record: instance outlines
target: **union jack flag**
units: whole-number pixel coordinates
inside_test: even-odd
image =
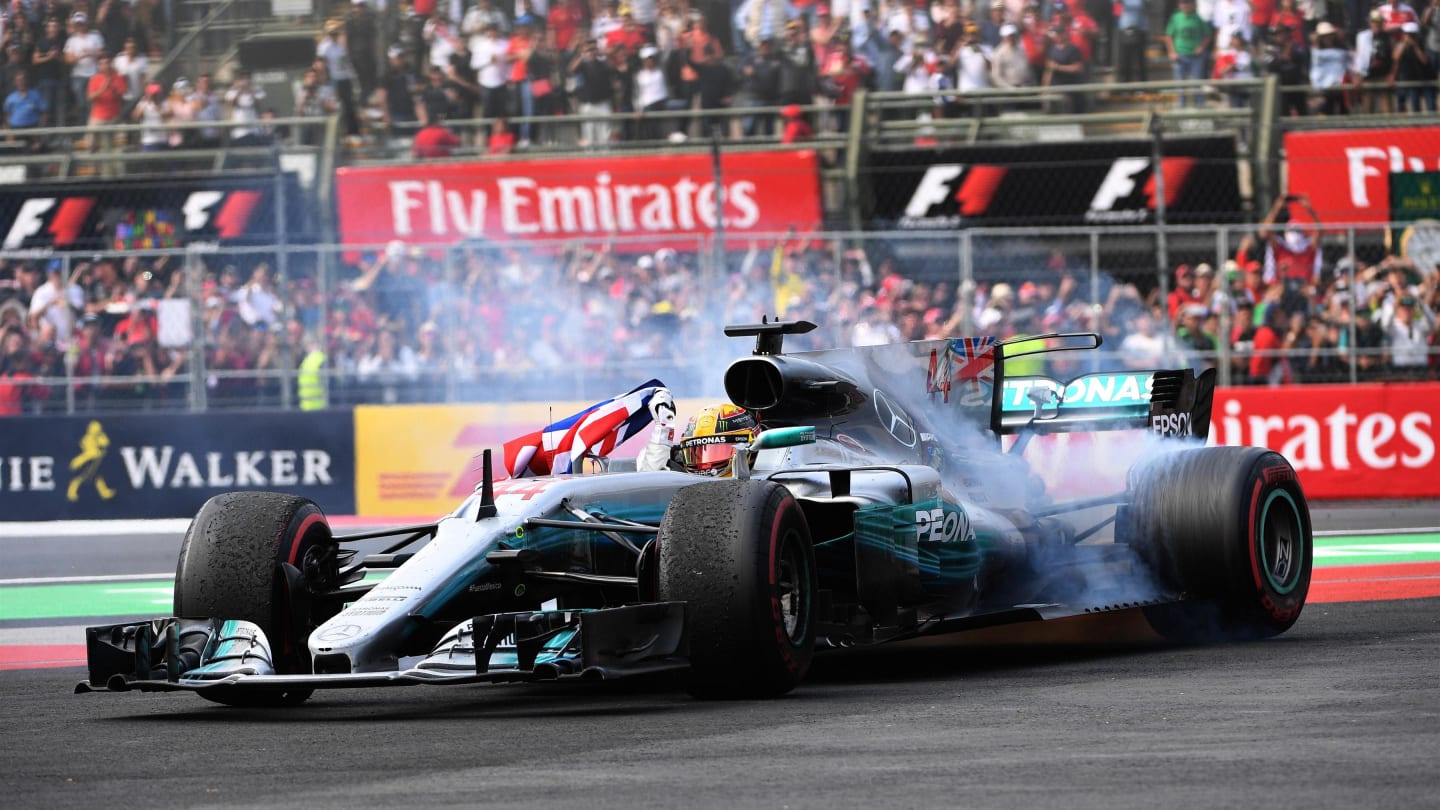
[[[957,395],[963,404],[989,399],[994,387],[994,350],[995,338],[987,336],[975,338],[960,338],[949,340],[944,350],[932,350],[931,354],[927,385],[928,394],[941,393],[946,404],[950,401],[951,392],[958,387]]]
[[[653,379],[626,393],[597,403],[577,413],[557,421],[541,429],[506,442],[503,447],[505,471],[512,478],[570,473],[581,458],[587,455],[605,456],[647,426],[653,420],[647,404],[656,391],[665,387],[659,380]]]

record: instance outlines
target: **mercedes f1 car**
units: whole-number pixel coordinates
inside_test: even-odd
[[[676,470],[621,470],[621,459],[595,473],[502,478],[483,461],[483,479],[453,513],[425,525],[336,537],[315,502],[282,493],[239,492],[214,497],[199,510],[184,539],[175,580],[174,617],[88,629],[88,675],[78,691],[185,690],[228,705],[291,705],[327,688],[613,678],[674,670],[699,698],[776,697],[798,686],[817,650],[870,646],[987,626],[1138,608],[1162,637],[1182,641],[1272,637],[1293,625],[1305,603],[1312,567],[1310,514],[1295,472],[1281,455],[1255,447],[1206,447],[1214,371],[1094,372],[1066,380],[1005,374],[1007,364],[1026,354],[1099,348],[1097,334],[1052,335],[1015,342],[970,338],[785,354],[783,337],[815,328],[804,321],[727,327],[727,335],[755,337],[755,351],[727,367],[723,386],[732,403],[759,414],[761,430],[739,450],[732,477],[716,479]],[[1046,486],[1026,459],[1035,436],[1135,428],[1142,452],[1115,492],[1072,497]],[[382,553],[357,554],[357,542],[387,540]]]

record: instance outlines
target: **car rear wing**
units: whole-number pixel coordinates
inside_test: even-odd
[[[1004,359],[1035,353],[1096,348],[1101,343],[1098,334],[1031,336],[995,345],[995,382],[991,428],[998,435],[1022,433],[1044,434],[1132,429],[1146,429],[1164,436],[1191,438],[1204,442],[1208,436],[1216,374],[1212,368],[1197,375],[1192,369],[1103,372],[1083,375],[1064,381],[1041,376],[1005,376]]]

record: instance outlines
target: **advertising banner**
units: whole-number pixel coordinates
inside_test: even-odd
[[[1316,499],[1440,497],[1440,463],[1435,454],[1440,441],[1440,383],[1310,385],[1285,388],[1233,388],[1216,390],[1211,440],[1220,444],[1264,446],[1284,454],[1295,468],[1308,496]]]
[[[1176,137],[1163,139],[1163,179],[1158,179],[1152,167],[1154,143],[1149,140],[1122,140],[1069,143],[981,144],[945,148],[871,152],[862,173],[873,197],[873,209],[866,214],[872,229],[939,229],[967,226],[1127,225],[1153,223],[1162,185],[1167,223],[1213,223],[1239,220],[1241,212],[1234,138],[1218,137]]]
[[[1308,497],[1313,500],[1340,499],[1440,498],[1440,461],[1435,453],[1440,445],[1440,383],[1385,384],[1223,388],[1216,390],[1209,439],[1211,444],[1263,446],[1283,454],[1295,468]],[[1024,455],[1056,498],[1097,496],[1124,489],[1128,468],[1154,449],[1133,431],[1093,433],[1075,433],[1041,437],[1032,442]]]
[[[313,498],[327,513],[354,514],[354,425],[349,411],[322,412],[135,415],[104,415],[92,417],[13,417],[0,420],[0,512],[6,520],[96,519],[190,517],[212,495],[246,489],[282,491]]]
[[[1289,194],[1307,196],[1323,223],[1384,223],[1392,220],[1390,174],[1440,170],[1440,126],[1289,132],[1284,137]]]
[[[710,155],[619,155],[599,157],[340,168],[335,175],[340,237],[346,244],[375,244],[398,238],[412,244],[447,244],[467,239],[514,240],[555,240],[585,237],[653,237],[652,241],[617,244],[617,250],[631,244],[638,250],[651,250],[670,238],[706,236],[716,230],[716,180]],[[723,225],[727,234],[815,230],[822,222],[817,156],[812,151],[791,152],[744,152],[722,155]]]
[[[438,517],[454,510],[481,480],[481,452],[487,448],[492,449],[492,469],[496,478],[504,477],[502,444],[594,404],[590,401],[546,403],[386,406],[358,406],[354,413],[356,436],[356,503],[360,516]],[[648,428],[612,453],[613,458],[634,458],[650,436]],[[708,403],[680,400],[676,405],[681,415],[693,413]]]
[[[124,250],[178,247],[193,243],[270,244],[277,240],[277,220],[274,209],[277,186],[274,177],[215,177],[160,181],[118,181],[0,186],[0,223],[4,228],[3,250]],[[286,227],[289,238],[312,236],[316,231],[311,222],[312,196],[301,191],[294,176],[286,174]]]

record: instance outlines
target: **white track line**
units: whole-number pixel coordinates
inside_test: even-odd
[[[53,521],[28,521],[0,522],[0,539],[32,539],[38,537],[69,537],[87,538],[103,536],[162,534],[182,534],[188,527],[191,519],[185,518],[174,519]]]
[[[1330,530],[1314,531],[1313,536],[1318,537],[1383,536],[1417,534],[1440,533],[1440,527],[1418,527],[1415,528],[1377,529],[1363,530]]]
[[[82,539],[106,536],[163,534],[183,534],[190,526],[191,518],[168,518],[164,519],[18,521],[0,521],[0,540],[69,537]],[[363,517],[347,515],[331,515],[327,517],[338,534],[360,529],[418,525],[433,522],[434,517]]]
[[[53,584],[80,584],[106,582],[129,581],[170,580],[174,578],[174,572],[165,573],[147,573],[112,575],[74,576],[0,579],[0,586],[48,585]]]

